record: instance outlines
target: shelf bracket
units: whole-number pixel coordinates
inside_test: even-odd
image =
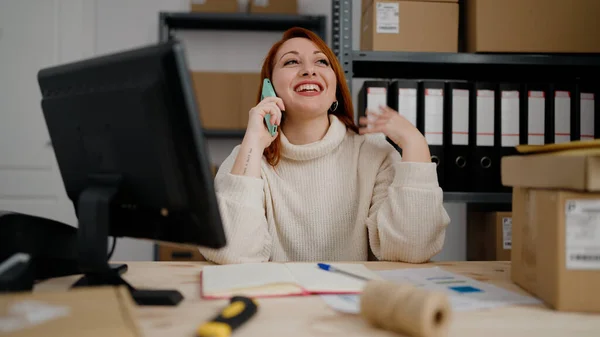
[[[350,93],[352,93],[352,77],[353,79],[352,65],[352,0],[332,0],[332,33],[331,35],[333,51],[341,64]]]

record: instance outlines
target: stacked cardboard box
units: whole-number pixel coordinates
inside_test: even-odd
[[[563,147],[562,151],[533,153],[527,155],[504,157],[502,161],[502,180],[504,185],[513,186],[512,223],[512,280],[524,289],[541,299],[554,309],[561,311],[600,312],[600,292],[597,287],[600,283],[600,143],[596,143],[599,148],[572,150],[569,146],[576,146],[579,142],[541,146],[539,151],[545,151],[550,147]],[[591,144],[595,142],[581,142]]]
[[[562,53],[595,53],[600,52],[600,39],[597,34],[600,30],[600,1],[594,0],[480,0],[468,0],[464,2],[465,8],[465,20],[466,48],[468,52],[495,52]]]
[[[218,13],[231,13],[240,12],[259,13],[282,14],[298,14],[297,6],[297,0],[190,0],[190,11],[193,12]]]
[[[511,261],[512,216],[511,212],[469,212],[467,218],[467,260],[472,261]]]
[[[203,128],[207,129],[224,130],[245,130],[247,126],[249,110],[257,104],[258,94],[260,86],[260,73],[214,72],[193,72],[192,76],[195,93]]]
[[[458,48],[458,32],[459,10],[458,0],[404,0],[400,1],[388,0],[363,0],[361,18],[360,49],[366,51],[402,51],[425,52],[456,52]]]

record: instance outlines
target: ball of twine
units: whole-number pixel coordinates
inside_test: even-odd
[[[439,291],[434,291],[418,288],[410,284],[403,284],[382,280],[374,280],[367,283],[361,295],[360,304],[360,314],[372,325],[379,328],[416,337],[442,337],[447,335],[452,312],[450,303],[446,293]]]

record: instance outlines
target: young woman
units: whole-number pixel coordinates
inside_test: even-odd
[[[275,261],[365,261],[373,259],[416,263],[425,262],[441,250],[449,218],[443,206],[443,193],[438,184],[435,164],[430,161],[429,149],[424,137],[410,122],[388,107],[382,107],[381,112],[368,112],[368,118],[360,119],[361,129],[353,123],[353,106],[343,72],[334,54],[316,34],[302,28],[293,28],[284,33],[283,38],[273,46],[267,55],[262,68],[261,77],[270,79],[278,97],[268,97],[260,102],[260,89],[258,104],[249,111],[249,120],[244,138],[220,167],[215,179],[215,186],[228,244],[223,250],[200,248],[200,252],[209,260],[220,264]],[[270,135],[263,120],[268,113],[272,123],[279,126],[276,136]],[[403,150],[403,157],[386,141],[383,135],[387,136]]]

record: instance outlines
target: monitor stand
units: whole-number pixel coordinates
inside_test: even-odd
[[[108,263],[107,250],[107,245],[111,223],[111,206],[117,193],[120,179],[113,177],[94,177],[88,180],[92,184],[81,193],[78,202],[78,234],[77,241],[79,256],[79,267],[84,276],[71,287],[98,286],[108,285],[113,286],[123,285],[128,288],[135,302],[139,305],[161,305],[174,306],[179,304],[183,298],[182,294],[176,290],[144,290],[135,288],[120,276],[127,269],[127,265],[119,265],[111,267]]]

